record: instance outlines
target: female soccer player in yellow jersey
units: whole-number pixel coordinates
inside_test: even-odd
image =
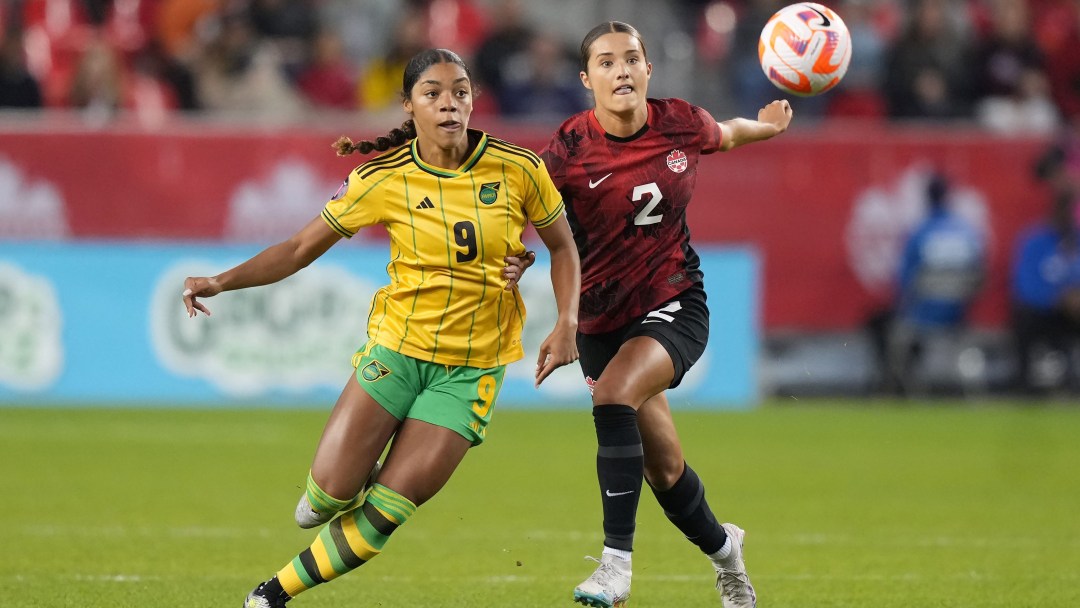
[[[581,42],[581,81],[594,95],[594,108],[567,119],[541,154],[566,202],[568,219],[577,241],[582,269],[582,294],[578,333],[581,368],[591,389],[598,448],[596,463],[603,511],[604,549],[595,572],[574,590],[575,601],[602,608],[621,605],[629,598],[636,512],[644,477],[671,522],[712,561],[724,608],[754,608],[757,600],[742,559],[743,530],[729,523],[719,524],[707,504],[703,484],[685,460],[664,390],[677,386],[687,371],[703,353],[708,336],[709,316],[698,258],[690,244],[686,216],[701,156],[773,137],[787,130],[792,114],[788,101],[774,101],[759,111],[757,120],[734,119],[719,123],[706,111],[680,99],[653,99],[646,97],[652,70],[642,38],[635,28],[622,22],[606,22],[592,29]]]
[[[523,357],[520,335],[526,314],[516,284],[525,222],[532,223],[551,255],[551,276],[559,315],[554,329],[541,345],[536,370],[537,385],[558,367],[577,360],[575,339],[580,281],[579,258],[565,217],[562,199],[537,154],[468,127],[473,101],[472,77],[461,59],[451,51],[435,48],[412,57],[403,74],[403,108],[412,118],[385,138],[356,145],[344,137],[335,144],[340,154],[376,149],[386,152],[356,168],[320,215],[293,236],[218,276],[186,278],[183,297],[189,316],[210,312],[200,300],[225,291],[274,283],[306,267],[342,237],[351,237],[360,227],[382,223],[391,240],[390,284],[378,290],[371,303],[367,342],[354,356],[355,373],[349,378],[324,429],[296,515],[301,527],[313,527],[332,520],[305,550],[245,597],[244,608],[276,608],[300,593],[358,567],[379,554],[390,534],[444,486],[471,446],[482,443],[507,364]],[[393,440],[379,472],[377,458]]]

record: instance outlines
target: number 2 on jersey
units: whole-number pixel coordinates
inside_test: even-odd
[[[651,196],[649,200],[640,211],[635,215],[634,224],[640,226],[655,224],[661,222],[663,214],[650,215],[663,198],[658,186],[654,181],[649,183],[641,185],[635,187],[632,194],[632,201],[636,203],[641,200],[647,195]]]

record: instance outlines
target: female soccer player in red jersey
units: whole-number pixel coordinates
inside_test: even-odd
[[[379,554],[392,533],[443,487],[471,447],[482,443],[508,363],[522,358],[523,301],[515,284],[520,272],[510,253],[523,251],[522,232],[530,222],[551,252],[552,280],[558,312],[555,328],[541,346],[536,369],[537,385],[555,369],[577,359],[575,336],[579,290],[579,263],[559,194],[537,154],[469,127],[474,87],[467,67],[455,53],[434,48],[412,57],[403,75],[403,108],[411,119],[388,137],[356,145],[344,138],[336,144],[340,154],[377,150],[386,152],[358,166],[320,214],[294,236],[215,277],[188,277],[183,296],[189,315],[210,312],[201,300],[225,291],[277,282],[307,266],[343,237],[351,237],[363,226],[382,224],[389,233],[393,256],[387,268],[391,283],[377,291],[369,309],[368,342],[353,358],[354,370],[325,426],[296,515],[298,525],[307,528],[329,522],[310,545],[244,599],[244,608],[282,608],[293,596],[359,567]],[[360,491],[386,445],[391,444],[379,475],[366,493]]]
[[[698,257],[690,245],[686,216],[700,156],[777,136],[787,129],[793,113],[787,101],[774,101],[759,111],[757,121],[739,118],[717,123],[707,111],[679,99],[650,99],[646,97],[651,70],[642,36],[629,24],[608,21],[590,30],[581,44],[581,83],[594,94],[594,108],[565,120],[541,155],[562,195],[582,263],[582,292],[577,336],[581,367],[592,390],[593,413],[598,442],[597,468],[604,518],[605,547],[596,572],[574,590],[575,602],[605,608],[624,604],[630,593],[632,543],[643,476],[670,520],[712,560],[724,608],[754,608],[757,600],[742,559],[743,530],[732,524],[719,524],[705,501],[703,483],[685,461],[664,390],[675,387],[704,350],[708,334],[708,312]]]

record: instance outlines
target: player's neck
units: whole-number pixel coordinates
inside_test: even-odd
[[[432,166],[453,171],[458,170],[474,150],[479,140],[479,134],[469,130],[466,137],[452,148],[445,148],[418,139],[417,148],[421,160]]]
[[[647,121],[648,117],[648,104],[642,104],[632,110],[625,112],[613,112],[600,107],[594,108],[594,115],[605,132],[616,137],[629,137],[640,131]]]

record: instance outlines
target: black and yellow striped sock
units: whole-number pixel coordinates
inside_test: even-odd
[[[407,520],[416,511],[416,505],[396,492],[380,484],[372,486],[362,506],[344,513],[324,528],[312,544],[278,572],[277,577],[286,593],[292,597],[321,583],[329,581],[362,565],[379,554],[392,532]]]

